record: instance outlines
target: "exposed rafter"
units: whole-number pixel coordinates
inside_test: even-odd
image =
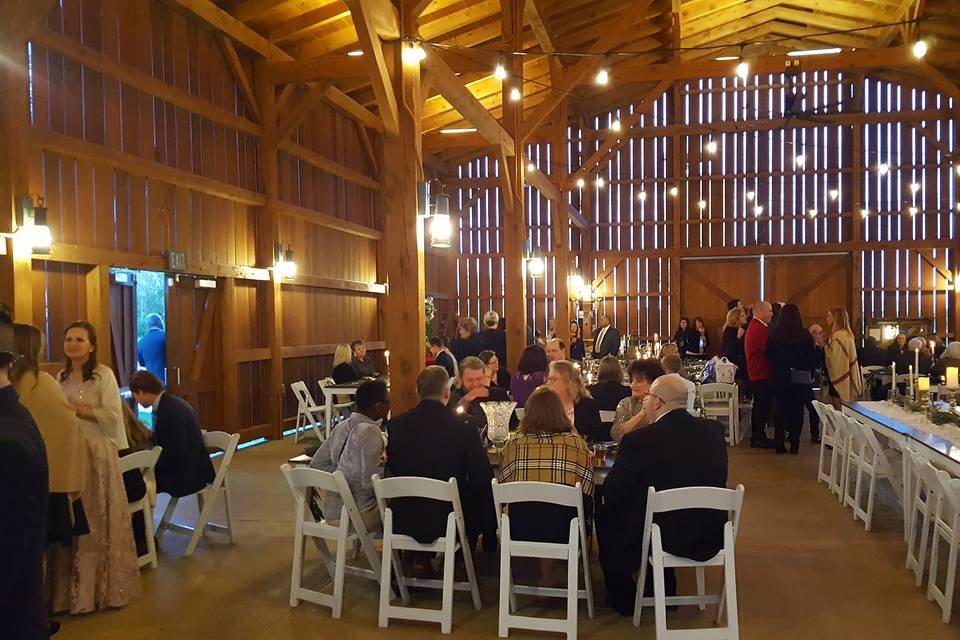
[[[399,32],[397,9],[387,0],[348,0],[358,38],[365,54],[364,56],[385,129],[390,132],[394,132],[398,126],[398,109],[394,89],[391,82],[384,54],[380,33],[385,31],[394,38]]]
[[[226,35],[222,35],[218,39],[226,61],[234,77],[249,108],[250,108],[258,122],[262,122],[258,104],[255,97],[251,80],[243,66],[241,61],[232,41]]]

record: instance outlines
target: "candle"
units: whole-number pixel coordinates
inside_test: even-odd
[[[947,367],[946,372],[946,384],[948,389],[954,390],[960,388],[960,380],[958,380],[958,374],[960,374],[960,368],[956,367]]]
[[[919,348],[915,350],[915,362],[913,371],[914,370],[919,376]]]
[[[929,376],[920,376],[917,380],[917,385],[918,391],[923,392],[928,392],[930,388],[930,380]]]
[[[593,377],[592,373],[590,373],[588,372],[587,376],[587,380],[588,384],[592,384]]]
[[[387,366],[389,366],[389,358],[390,354],[389,350],[385,350],[384,353],[384,355]]]
[[[908,368],[908,386],[907,395],[912,397],[913,393],[914,373],[914,368],[912,364]]]
[[[931,352],[932,355],[935,350],[935,342],[934,340],[930,340],[929,344]]]

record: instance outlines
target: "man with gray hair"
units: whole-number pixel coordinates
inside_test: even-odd
[[[415,381],[420,402],[415,408],[393,418],[388,424],[387,467],[390,475],[423,477],[446,481],[451,477],[457,480],[469,540],[472,547],[481,531],[490,531],[494,514],[490,484],[493,473],[477,429],[457,420],[447,404],[450,398],[450,379],[444,367],[433,365],[422,370]],[[445,534],[449,504],[433,500],[409,498],[391,501],[396,532],[411,536],[423,543],[428,543]],[[484,546],[489,543],[484,535]]]
[[[500,317],[496,311],[490,310],[484,314],[482,319],[483,323],[483,329],[479,334],[479,339],[482,344],[482,350],[490,350],[495,352],[502,367],[507,367],[506,350],[506,340],[505,331],[499,329]]]
[[[725,487],[727,477],[727,454],[723,428],[717,421],[693,417],[686,409],[688,389],[681,379],[670,376],[660,376],[651,385],[643,401],[644,411],[652,423],[645,428],[632,431],[623,437],[616,461],[604,484],[604,508],[598,519],[601,564],[603,568],[610,606],[623,616],[632,616],[637,586],[632,575],[647,558],[641,558],[648,488],[653,487],[658,491],[693,486]],[[654,522],[660,526],[664,550],[671,554],[700,561],[710,559],[722,548],[725,513],[711,511],[681,510],[657,515]],[[665,574],[667,596],[676,594],[676,578],[669,569]],[[648,572],[648,584],[644,587],[646,596],[652,596],[652,575]]]

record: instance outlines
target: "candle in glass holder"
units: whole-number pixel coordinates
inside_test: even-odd
[[[390,354],[389,350],[385,350],[384,352],[384,356],[386,363],[386,364],[389,368],[389,358]]]
[[[929,376],[921,376],[917,378],[917,387],[918,391],[923,392],[928,392],[930,389],[930,380]]]
[[[956,367],[947,367],[946,372],[946,385],[948,389],[954,390],[960,388],[960,380],[957,379],[960,377],[960,368]]]
[[[913,370],[919,375],[919,348],[915,350],[915,362]]]

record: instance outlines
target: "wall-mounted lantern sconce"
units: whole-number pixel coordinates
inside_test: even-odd
[[[286,250],[283,249],[282,244],[278,243],[275,246],[275,256],[274,269],[277,276],[282,279],[291,279],[295,277],[297,272],[297,266],[294,260],[293,250],[288,243]]]

